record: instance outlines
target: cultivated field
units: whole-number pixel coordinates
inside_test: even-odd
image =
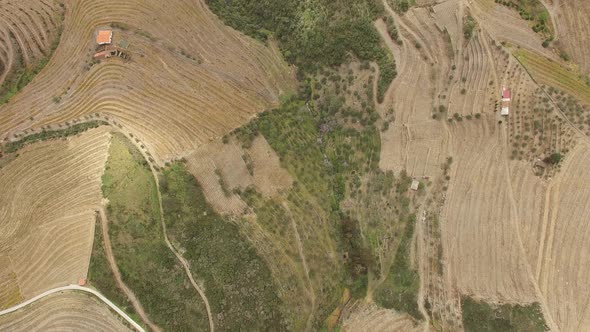
[[[115,0],[98,2],[72,0],[65,3],[66,19],[60,44],[45,69],[8,104],[0,107],[0,135],[10,138],[15,133],[84,118],[97,113],[108,117],[141,140],[158,162],[178,157],[246,122],[252,115],[277,103],[279,93],[292,89],[293,72],[283,61],[277,48],[271,45],[266,46],[224,26],[207,8],[202,1],[175,0],[171,2],[151,1],[120,2]],[[129,63],[117,58],[99,63],[92,61],[96,28],[110,25],[115,26],[114,41],[115,45],[125,40],[129,43],[128,50],[132,57]],[[152,20],[154,13],[158,13],[159,20]]]
[[[363,331],[373,331],[377,332],[394,331],[402,331],[415,332],[424,330],[424,326],[419,326],[408,314],[400,314],[392,310],[384,309],[379,307],[374,304],[364,304],[358,303],[350,308],[348,312],[344,313],[342,319],[342,331],[350,332]]]
[[[101,181],[110,148],[112,154],[103,185],[109,200],[109,233],[120,274],[156,325],[164,329],[207,328],[209,319],[222,329],[275,327],[296,330],[313,330],[336,324],[325,319],[337,311],[342,330],[462,330],[480,319],[506,321],[523,330],[542,320],[555,331],[584,331],[590,326],[590,278],[589,213],[590,111],[588,15],[590,8],[583,0],[546,0],[556,40],[542,47],[544,38],[515,10],[492,0],[409,1],[407,13],[393,11],[400,0],[384,0],[385,12],[373,23],[387,49],[395,59],[397,76],[385,91],[380,84],[379,62],[357,61],[320,69],[302,84],[307,91],[279,99],[280,95],[295,89],[294,68],[287,65],[273,39],[266,45],[223,25],[201,0],[108,0],[32,1],[0,0],[0,84],[26,74],[7,103],[0,103],[0,139],[8,143],[40,130],[66,128],[81,121],[106,120],[112,128],[96,128],[72,137],[31,144],[0,159],[0,308],[11,306],[45,290],[86,278],[94,233],[95,211],[101,208]],[[0,318],[0,330],[81,329],[87,323],[100,330],[122,330],[127,328],[103,306],[83,294],[67,293],[49,297],[15,314]],[[125,44],[132,58],[92,61],[97,28],[113,28],[115,45]],[[191,267],[180,265],[164,242],[161,215],[174,245]],[[214,315],[208,315],[201,298],[188,281],[185,267],[203,288]],[[501,87],[511,88],[510,116],[499,115]],[[111,138],[111,129],[118,128],[133,141]],[[297,24],[306,25],[318,13],[310,9]],[[110,269],[99,264],[99,277],[110,278]],[[417,191],[408,190],[413,178],[421,181]],[[560,47],[571,56],[571,62],[560,58]],[[340,304],[342,292],[352,298]]]
[[[422,258],[423,290],[418,301],[429,300],[428,307],[444,319],[433,318],[433,326],[462,329],[460,319],[459,295],[467,295],[493,303],[539,304],[550,328],[568,331],[584,327],[585,311],[580,309],[566,315],[562,287],[575,287],[576,282],[570,279],[585,275],[584,264],[574,264],[576,271],[571,273],[555,267],[548,253],[557,251],[569,237],[565,234],[584,226],[570,226],[558,241],[552,237],[554,232],[546,224],[567,205],[572,204],[568,212],[583,207],[587,195],[577,192],[567,203],[545,192],[560,183],[566,171],[573,177],[581,173],[567,162],[561,167],[546,166],[540,160],[557,151],[569,158],[581,158],[580,131],[569,125],[568,118],[586,132],[586,116],[584,95],[588,90],[580,76],[560,65],[555,53],[541,46],[542,40],[516,12],[491,1],[448,1],[433,7],[434,16],[427,15],[424,8],[412,8],[402,16],[391,11],[404,44],[400,45],[389,39],[384,23],[377,22],[376,26],[397,60],[398,74],[381,109],[383,116],[393,109],[395,121],[382,135],[381,169],[398,172],[405,168],[414,177],[444,177],[441,167],[447,157],[452,157],[446,183],[426,189],[437,195],[431,198],[440,204],[440,208],[427,207],[425,224],[417,223],[419,244],[417,255]],[[499,99],[502,86],[512,89],[511,116],[506,119],[499,116]],[[478,23],[470,39],[463,36],[462,17],[471,14]],[[519,47],[514,53],[501,45],[502,40]],[[581,165],[584,161],[578,160],[571,165]],[[577,102],[566,94],[578,97]],[[438,240],[442,249],[437,253]],[[560,90],[549,90],[554,85]]]
[[[527,266],[523,251],[519,244],[519,235],[518,222],[515,212],[516,204],[513,199],[508,176],[508,162],[506,158],[506,148],[502,143],[500,126],[492,119],[487,119],[477,124],[455,124],[452,129],[452,145],[453,165],[445,209],[442,215],[444,222],[442,237],[449,259],[449,270],[456,277],[457,285],[462,293],[478,296],[497,302],[532,302],[535,298],[534,286],[529,281],[531,270]]]
[[[85,293],[70,291],[50,295],[23,308],[15,312],[0,317],[0,330],[17,332],[18,331],[84,331],[90,328],[94,331],[132,331],[122,319],[111,312],[108,306],[93,296]]]
[[[590,46],[590,2],[582,0],[550,0],[546,2],[557,23],[557,39],[559,44],[571,57],[585,75],[590,75],[590,55],[587,51]]]
[[[2,308],[14,303],[17,298],[26,299],[53,287],[76,283],[81,278],[86,278],[92,245],[95,215],[101,200],[101,177],[107,156],[110,134],[105,128],[97,128],[68,139],[43,142],[28,146],[18,152],[19,156],[0,170],[0,185],[3,189],[0,193],[0,222],[2,230],[0,234],[0,253],[2,265],[2,289],[0,293],[8,296],[0,297]]]
[[[588,224],[588,211],[590,211],[590,194],[588,190],[588,174],[585,170],[590,160],[590,152],[587,142],[578,145],[570,154],[564,164],[560,173],[549,185],[545,195],[545,205],[543,213],[540,243],[537,259],[533,265],[542,295],[546,300],[551,314],[556,323],[562,331],[581,331],[587,329],[590,323],[590,313],[587,309],[590,292],[586,281],[590,272],[588,236],[590,236]]]
[[[558,55],[554,53],[551,49],[542,47],[543,39],[541,35],[536,33],[532,30],[532,23],[522,19],[516,10],[494,2],[494,0],[475,0],[470,2],[470,8],[474,17],[482,29],[491,35],[493,39],[499,42],[506,42],[512,45],[517,45],[521,47],[553,59],[558,59]]]
[[[235,189],[243,190],[252,186],[266,197],[271,197],[289,188],[293,180],[287,171],[281,167],[278,157],[263,137],[259,136],[253,140],[252,145],[246,149],[233,139],[225,144],[219,141],[213,142],[202,147],[187,157],[187,168],[199,181],[208,200],[218,213],[225,214],[239,215],[243,213],[247,205],[234,193]]]

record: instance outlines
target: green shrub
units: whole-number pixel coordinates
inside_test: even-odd
[[[464,36],[466,39],[470,39],[473,35],[473,31],[476,26],[476,22],[474,18],[470,15],[468,15],[464,17],[463,22],[463,30]]]

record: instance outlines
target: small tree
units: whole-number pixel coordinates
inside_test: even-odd
[[[561,161],[562,157],[563,156],[559,153],[554,153],[552,154],[544,159],[544,160],[546,163],[555,165],[559,163]]]

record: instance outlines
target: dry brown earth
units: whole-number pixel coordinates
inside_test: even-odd
[[[543,40],[541,36],[533,31],[530,22],[522,19],[516,10],[500,4],[495,3],[494,0],[470,0],[466,2],[469,6],[473,15],[481,28],[491,35],[493,39],[499,42],[502,41],[525,48],[552,59],[558,59],[558,56],[549,48],[543,48],[542,45]]]
[[[590,75],[590,54],[588,50],[590,47],[590,2],[583,0],[553,0],[546,3],[551,12],[557,14],[554,18],[557,23],[557,38],[559,43],[572,58],[575,63],[579,65],[582,72],[587,75]]]
[[[365,331],[385,332],[386,331],[402,331],[415,332],[423,330],[423,326],[419,326],[409,315],[397,313],[393,310],[383,309],[372,303],[357,303],[352,307],[345,311],[342,318],[342,331],[348,332]]]
[[[90,329],[93,331],[132,331],[118,316],[114,315],[106,305],[91,295],[79,292],[70,291],[60,293],[52,294],[17,311],[7,315],[0,317],[0,330],[7,331],[21,332],[32,331],[87,331]]]
[[[110,134],[106,128],[96,128],[78,136],[65,140],[56,140],[33,144],[19,151],[19,157],[0,170],[0,199],[3,203],[0,207],[0,260],[2,264],[2,294],[11,294],[5,298],[1,297],[3,307],[13,303],[18,290],[21,298],[27,299],[48,289],[69,284],[76,284],[80,278],[86,278],[92,245],[95,215],[101,200],[101,178],[107,157]]]

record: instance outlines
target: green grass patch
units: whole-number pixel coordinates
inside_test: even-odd
[[[67,128],[59,130],[44,130],[39,133],[32,134],[25,137],[17,141],[7,143],[4,147],[4,152],[8,153],[12,153],[17,151],[27,145],[32,144],[36,142],[59,138],[63,138],[76,135],[90,129],[96,128],[102,125],[108,125],[108,123],[101,121],[90,121],[71,126]]]
[[[534,332],[549,331],[545,323],[541,310],[540,305],[536,303],[524,306],[504,304],[505,305],[492,305],[485,302],[480,302],[468,297],[462,297],[462,303],[463,321],[464,327],[467,332],[473,331],[482,332],[487,331],[492,332],[527,331]]]
[[[112,139],[107,163],[103,179],[103,194],[109,201],[107,208],[109,222],[109,232],[116,261],[124,282],[134,293],[154,323],[165,330],[178,331],[208,330],[207,314],[203,302],[192,286],[178,260],[165,244],[160,222],[158,196],[155,181],[147,163],[138,150],[123,135],[115,134]]]
[[[392,265],[386,279],[375,292],[375,301],[380,305],[386,308],[393,308],[397,310],[406,312],[416,319],[423,319],[418,307],[418,294],[420,281],[418,272],[411,267],[410,255],[412,239],[414,232],[416,218],[413,214],[402,222],[406,223],[404,233],[400,243]]]
[[[168,232],[173,242],[178,244],[189,262],[194,275],[203,282],[206,295],[211,306],[217,329],[224,331],[254,331],[271,330],[278,331],[287,329],[281,311],[282,306],[269,269],[246,238],[242,236],[237,226],[218,215],[207,202],[200,186],[195,178],[189,174],[182,163],[176,163],[164,170],[161,184],[165,217]]]

